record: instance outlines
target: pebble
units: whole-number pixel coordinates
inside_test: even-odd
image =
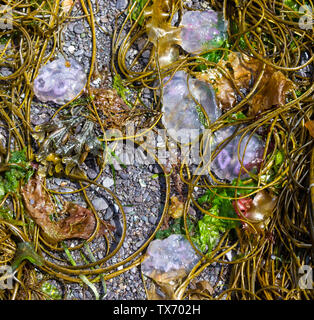
[[[54,178],[54,183],[59,186],[60,186],[63,181],[62,179],[58,178]]]
[[[90,51],[86,51],[84,54],[86,57],[91,58],[92,56],[92,52]]]
[[[117,214],[119,211],[119,206],[116,204],[114,204],[114,210]]]
[[[150,201],[151,199],[150,192],[148,191],[146,191],[143,196],[143,201],[146,202]]]
[[[141,179],[139,179],[139,183],[143,189],[144,188],[147,186],[145,182]]]
[[[5,67],[2,67],[0,71],[0,72],[2,76],[2,77],[6,77],[12,74],[12,71],[9,69]]]
[[[116,159],[113,159],[112,163],[115,170],[117,171],[121,171],[122,169],[122,168],[119,163],[118,163]]]
[[[77,51],[73,54],[75,55],[73,56],[80,57],[84,54],[84,50],[81,49]]]
[[[93,169],[89,168],[87,171],[87,175],[89,179],[94,180],[97,176],[97,172]]]
[[[102,23],[107,23],[108,22],[108,18],[106,16],[102,16],[101,15],[100,20]]]
[[[117,0],[116,7],[118,10],[123,10],[127,8],[128,4],[128,0]]]
[[[68,48],[69,53],[72,54],[76,51],[75,47],[72,45],[71,44]]]
[[[135,246],[138,248],[140,248],[145,242],[145,240],[140,240],[136,242]]]
[[[110,207],[108,207],[104,216],[105,221],[106,220],[110,220],[113,216],[114,214],[114,210]]]
[[[98,211],[107,209],[108,207],[108,205],[105,199],[103,198],[96,198],[92,200],[92,203],[95,209],[96,210]]]
[[[73,32],[74,23],[73,25],[73,23],[69,23],[67,26],[67,31],[72,32]]]
[[[159,165],[155,165],[153,169],[153,172],[156,174],[164,172],[163,171]]]
[[[114,185],[114,181],[113,179],[109,177],[105,177],[102,183],[104,187],[109,188]]]
[[[149,58],[151,53],[150,50],[146,50],[142,53],[142,57],[148,59]]]
[[[130,178],[128,174],[122,171],[119,173],[119,176],[124,180],[128,180]]]
[[[133,212],[134,212],[134,208],[133,207],[125,206],[124,205],[123,209],[125,213],[129,214]]]
[[[143,198],[141,195],[136,197],[133,199],[137,202],[142,203],[143,202]]]
[[[96,87],[100,87],[98,86],[100,85],[102,80],[100,79],[102,78],[99,78],[95,79],[93,82],[92,80],[92,85]]]
[[[73,28],[73,30],[76,34],[80,34],[84,33],[85,29],[82,23],[76,23]]]
[[[150,216],[148,219],[149,223],[153,224],[154,225],[155,225],[157,221],[157,217],[154,216]]]
[[[232,256],[233,256],[231,251],[230,251],[226,253],[226,256],[229,261],[232,261]]]

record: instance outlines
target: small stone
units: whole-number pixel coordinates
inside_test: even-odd
[[[62,179],[56,178],[54,178],[54,183],[59,186],[61,185],[62,181]]]
[[[139,179],[139,183],[143,189],[144,188],[147,186],[145,182],[141,179]]]
[[[147,191],[146,191],[143,196],[143,201],[146,202],[151,200],[151,197],[149,192]]]
[[[152,209],[151,207],[151,211],[154,213],[157,213],[158,212],[158,208],[154,207]]]
[[[102,16],[101,15],[100,20],[102,23],[107,23],[108,22],[108,18],[106,16]]]
[[[145,240],[139,240],[141,241],[137,241],[135,245],[138,249],[139,248],[145,243]]]
[[[72,54],[76,51],[75,47],[72,45],[71,44],[68,48],[69,53]]]
[[[92,200],[92,203],[95,209],[96,210],[98,211],[107,209],[108,207],[108,205],[105,199],[103,198],[96,198]]]
[[[151,53],[150,50],[145,50],[142,55],[142,57],[148,59],[149,58]]]
[[[117,171],[121,171],[122,169],[122,168],[119,163],[118,163],[116,159],[113,159],[112,163],[115,170]]]
[[[141,50],[142,50],[142,49],[145,45],[147,41],[146,39],[141,38],[138,42],[138,49]]]
[[[149,223],[153,224],[154,225],[155,225],[157,221],[157,217],[154,216],[150,216],[148,219]]]
[[[105,29],[108,33],[112,33],[113,30],[111,26],[107,24],[106,26],[105,24]]]
[[[113,209],[110,207],[108,207],[106,211],[106,215],[105,213],[104,218],[105,220],[109,220],[113,217],[114,213]]]
[[[143,198],[140,194],[140,196],[134,198],[135,201],[140,203],[143,202]]]
[[[95,79],[93,82],[92,80],[92,85],[95,86],[99,86],[100,85],[102,80],[100,79],[102,78],[99,78]]]
[[[65,193],[69,193],[67,194],[62,195],[64,196],[71,196],[71,194],[68,194],[73,191],[71,188],[62,187],[60,191]]]
[[[92,56],[92,52],[90,51],[86,51],[84,54],[86,57],[91,58]]]
[[[84,33],[85,29],[83,25],[84,24],[78,23],[74,25],[73,30],[75,33],[80,34]]]
[[[232,261],[232,256],[233,256],[231,251],[228,251],[226,254],[227,259],[230,261]]]
[[[128,214],[130,214],[134,212],[134,211],[133,207],[130,207],[126,206],[124,207],[123,208],[124,212]]]
[[[9,69],[5,67],[4,67],[0,69],[0,74],[1,72],[2,77],[6,77],[12,74],[12,71]]]
[[[123,171],[119,173],[120,177],[124,180],[128,180],[129,179],[129,175],[126,173],[124,173]]]
[[[117,0],[116,7],[118,10],[122,10],[126,9],[126,8],[128,5],[128,0]]]
[[[153,171],[155,174],[162,173],[163,172],[162,168],[158,165],[155,165],[153,169]]]
[[[41,124],[42,123],[42,119],[37,115],[31,115],[31,120],[32,124],[36,126]]]
[[[75,57],[80,57],[84,54],[84,50],[80,49],[81,50],[76,51],[74,54]]]
[[[94,180],[97,176],[97,172],[93,169],[89,168],[87,171],[87,175],[89,179]]]
[[[106,177],[103,181],[102,183],[104,187],[109,188],[113,185],[114,185],[114,180],[112,178],[108,177]]]

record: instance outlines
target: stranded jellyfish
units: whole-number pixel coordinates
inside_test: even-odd
[[[73,59],[65,60],[61,58],[48,63],[41,68],[37,77],[34,82],[34,93],[39,100],[43,102],[52,101],[58,104],[65,104],[77,96],[84,87],[87,79],[84,71],[81,65]]]
[[[183,71],[178,71],[169,82],[169,78],[165,79],[165,85],[163,91],[163,104],[162,111],[164,112],[162,121],[170,136],[176,140],[183,143],[188,142],[194,139],[200,134],[199,130],[205,129],[200,119],[204,116],[201,110],[200,104],[206,113],[210,121],[213,122],[219,117],[221,113],[217,106],[215,98],[215,93],[211,85],[205,82],[189,77],[187,73]]]
[[[187,274],[196,264],[200,258],[195,252],[195,251],[187,239],[182,235],[174,234],[163,240],[158,239],[151,242],[147,250],[146,257],[142,264],[142,269],[143,273],[147,276],[153,277],[154,274],[159,274],[175,272],[179,271],[183,271]]]
[[[207,11],[189,11],[183,14],[181,25],[182,26],[181,33],[181,47],[185,50],[190,53],[198,53],[215,48],[220,47],[226,38],[227,33],[227,23],[224,21],[222,13],[213,11],[212,9]]]
[[[236,134],[236,126],[220,129],[214,133],[211,147],[212,153],[216,148],[220,151],[213,161],[211,162],[210,167],[211,171],[220,179],[231,181],[239,176],[243,178],[248,176],[247,172],[257,172],[263,159],[264,145],[261,139],[257,135],[253,134],[251,137],[249,133],[246,133],[241,141],[242,134]],[[241,166],[241,161],[242,163],[242,169]]]

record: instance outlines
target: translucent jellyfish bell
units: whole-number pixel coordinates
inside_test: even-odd
[[[181,47],[185,50],[190,53],[199,53],[211,49],[216,48],[221,46],[223,42],[226,38],[227,32],[227,22],[223,18],[223,14],[219,12],[212,10],[206,11],[189,11],[183,14],[181,25],[182,26],[181,33]]]
[[[34,82],[34,93],[39,100],[43,102],[51,101],[60,104],[65,104],[77,96],[85,86],[87,80],[86,75],[81,65],[73,59],[66,60],[62,58],[60,58],[44,65],[39,71],[39,73]]]
[[[153,275],[154,271],[158,273],[176,271],[180,269],[184,269],[188,273],[195,265],[199,261],[200,257],[196,254],[193,248],[187,239],[182,235],[174,234],[163,240],[155,240],[151,242],[147,250],[147,258],[143,261],[142,266],[142,272],[147,276]]]
[[[214,122],[220,116],[221,112],[216,103],[215,97],[215,93],[211,85],[205,82],[190,77],[188,78],[188,74],[183,71],[178,71],[168,83],[169,78],[165,79],[165,85],[163,91],[163,107],[162,105],[163,116],[162,121],[170,136],[174,139],[183,143],[186,143],[196,138],[204,128],[200,119],[201,109],[195,100],[202,106],[207,114],[210,121]]]
[[[241,178],[249,176],[246,171],[242,168],[239,159],[242,161],[243,166],[248,172],[252,172],[258,170],[263,158],[264,144],[257,135],[252,135],[250,138],[250,133],[246,134],[241,141],[240,141],[242,134],[238,134],[227,143],[223,142],[234,134],[237,127],[233,126],[220,129],[214,133],[214,139],[211,148],[212,152],[222,142],[224,146],[219,153],[211,163],[210,169],[219,179],[231,181],[238,177],[241,170]],[[240,142],[239,156],[238,153],[238,146]]]

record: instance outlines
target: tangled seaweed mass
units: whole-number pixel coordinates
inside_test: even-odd
[[[303,269],[313,267],[314,223],[313,205],[314,201],[313,26],[308,20],[308,13],[313,11],[313,2],[305,0],[261,0],[241,1],[211,0],[203,7],[189,7],[191,1],[177,0],[130,0],[127,7],[116,16],[111,49],[112,56],[108,73],[97,68],[97,56],[102,54],[101,45],[96,38],[96,32],[105,32],[95,17],[99,10],[98,1],[85,0],[73,1],[13,1],[0,3],[12,7],[12,27],[0,30],[1,49],[0,66],[0,266],[11,270],[11,283],[4,284],[0,274],[0,299],[67,299],[67,294],[61,285],[81,284],[97,299],[101,299],[99,290],[106,291],[106,282],[137,266],[141,267],[142,283],[148,299],[269,300],[310,300],[314,299],[312,279],[301,277]],[[115,147],[119,142],[130,143],[152,157],[161,169],[157,176],[165,182],[161,212],[155,227],[135,249],[124,245],[129,229],[128,218],[121,200],[113,190],[99,180],[115,156]],[[61,39],[65,32],[64,26],[76,19],[90,31],[91,52],[89,69],[85,69],[72,58],[65,56]],[[112,202],[120,228],[103,219],[99,209],[103,203],[90,200],[93,190]],[[50,118],[36,126],[30,121],[34,107],[50,110]],[[201,279],[214,266],[221,266],[215,284]],[[122,247],[130,249],[126,258],[113,260]],[[92,177],[86,171],[87,163],[92,163],[99,169]],[[54,190],[49,183],[54,178],[59,179],[62,188]],[[97,255],[90,249],[93,244],[99,249]],[[77,201],[69,201],[68,195],[77,196]],[[132,123],[134,131],[127,130]],[[156,137],[157,145],[150,137]]]

